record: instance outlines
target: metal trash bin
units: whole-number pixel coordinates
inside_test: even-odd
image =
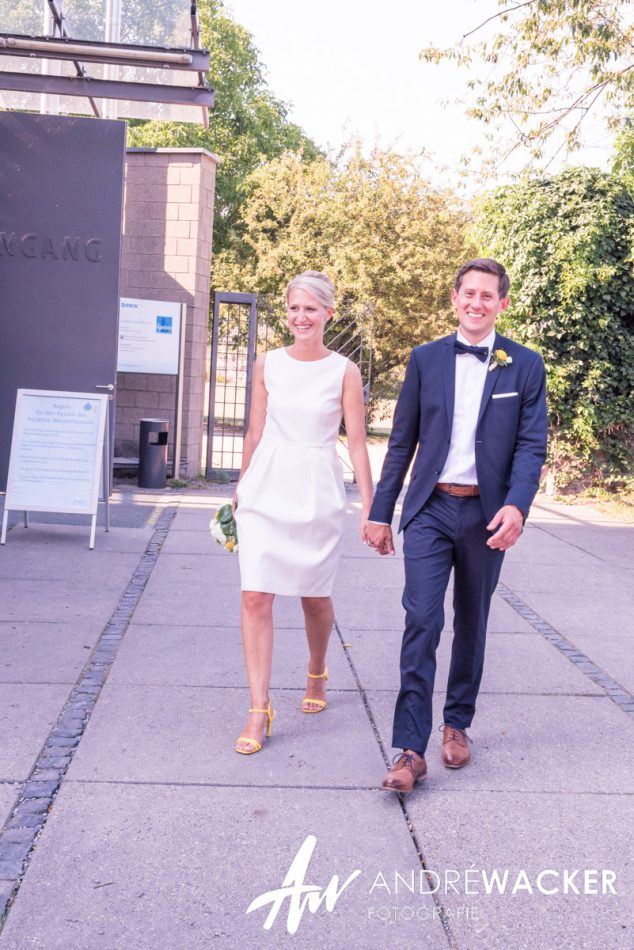
[[[168,420],[147,418],[140,421],[138,486],[144,488],[165,488],[167,475],[168,427]]]

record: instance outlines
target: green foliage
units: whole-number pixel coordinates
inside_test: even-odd
[[[615,145],[615,153],[613,167],[613,172],[620,177],[627,185],[632,193],[634,193],[634,124],[628,122],[617,137]]]
[[[502,330],[542,353],[547,371],[551,431],[549,457],[561,484],[582,473],[597,478],[615,477],[628,472],[632,457],[632,396],[634,380],[634,258],[634,198],[620,179],[594,169],[572,168],[559,175],[499,189],[480,204],[476,228],[485,253],[499,257],[508,267],[512,278],[511,305],[500,321]]]
[[[583,122],[600,108],[612,128],[617,128],[634,103],[634,22],[631,15],[631,4],[622,0],[531,0],[514,4],[499,0],[501,10],[467,33],[449,50],[430,46],[420,53],[427,62],[451,60],[472,71],[467,86],[473,93],[469,114],[492,126],[505,127],[506,155],[497,148],[498,162],[519,147],[526,147],[534,158],[540,159],[548,143],[551,153],[560,149],[573,150],[581,146]],[[486,78],[472,78],[478,63],[486,64]],[[464,41],[475,35],[479,38],[473,43]]]
[[[230,18],[220,0],[202,0],[198,5],[203,46],[210,48],[210,70],[207,78],[215,93],[216,106],[210,116],[210,129],[192,124],[153,121],[131,123],[128,139],[129,145],[140,147],[202,147],[220,157],[216,181],[214,236],[214,254],[223,249],[239,223],[244,181],[262,162],[279,155],[289,149],[301,151],[307,160],[318,156],[317,148],[296,125],[287,120],[287,106],[276,98],[267,87],[262,65],[250,34]]]
[[[284,286],[295,274],[307,269],[325,270],[336,284],[338,312],[369,303],[375,311],[374,340],[375,357],[373,379],[382,378],[385,385],[403,370],[411,347],[439,335],[453,325],[449,293],[458,267],[472,251],[465,239],[466,212],[451,194],[432,189],[422,177],[414,161],[391,151],[376,150],[367,158],[356,143],[332,161],[322,158],[307,164],[296,154],[288,153],[256,170],[247,183],[240,238],[214,260],[213,283],[217,289],[253,290],[282,297]]]

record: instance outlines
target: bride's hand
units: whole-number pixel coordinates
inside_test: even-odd
[[[238,506],[237,493],[237,487],[233,495],[231,502],[232,510],[234,517]]]
[[[368,537],[367,533],[368,529],[368,524],[369,508],[362,507],[361,511],[360,524],[360,536],[363,543],[367,545]]]

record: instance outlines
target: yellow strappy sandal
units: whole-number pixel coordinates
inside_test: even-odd
[[[236,742],[235,751],[241,754],[250,755],[260,751],[262,747],[262,743],[257,740],[247,736],[240,736]],[[276,715],[276,711],[271,709],[271,700],[269,699],[267,707],[263,709],[251,707],[247,710],[250,714],[251,712],[264,713],[267,715],[266,738],[270,737],[272,723]],[[239,743],[245,743],[250,746],[246,749],[237,747]]]
[[[324,711],[327,706],[327,701],[322,699],[312,698],[305,696],[301,703],[300,708],[303,713],[310,714],[318,713]],[[328,670],[326,666],[323,673],[319,674],[314,674],[308,673],[308,678],[315,679],[321,679],[328,680]],[[311,704],[319,708],[307,708],[307,704]]]

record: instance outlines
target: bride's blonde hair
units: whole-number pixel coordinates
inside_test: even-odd
[[[329,310],[334,308],[335,287],[331,280],[324,273],[310,270],[302,273],[293,278],[289,283],[286,289],[285,295],[285,299],[287,303],[291,291],[295,289],[300,289],[305,291],[315,297],[323,307]]]

